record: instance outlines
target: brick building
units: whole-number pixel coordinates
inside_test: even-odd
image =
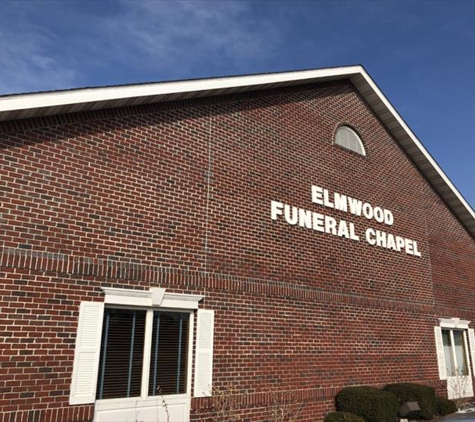
[[[410,381],[433,385],[439,394],[473,396],[475,303],[475,214],[362,67],[353,67],[16,95],[0,97],[0,228],[1,330],[0,422],[47,421],[206,421],[219,407],[221,398],[232,403],[239,421],[270,421],[272,408],[301,409],[300,421],[317,421],[334,408],[334,396],[344,386],[365,384],[379,387],[391,382]],[[456,382],[465,375],[462,392]]]

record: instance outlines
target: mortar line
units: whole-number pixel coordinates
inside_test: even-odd
[[[208,159],[207,180],[206,213],[205,236],[205,243],[204,247],[205,251],[204,264],[204,271],[206,275],[208,272],[207,262],[208,254],[208,246],[209,224],[209,217],[210,195],[211,176],[212,168],[212,122],[211,105],[208,105],[209,115],[208,141]]]

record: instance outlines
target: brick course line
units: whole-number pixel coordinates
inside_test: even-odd
[[[342,387],[316,387],[318,388],[293,389],[278,391],[269,391],[250,393],[238,393],[233,395],[239,407],[267,405],[273,404],[276,398],[282,403],[289,403],[293,401],[303,402],[333,400]],[[213,397],[202,397],[200,398],[192,398],[192,402],[191,406],[194,411],[198,410],[211,409],[213,405]],[[435,383],[430,380],[425,380],[422,384],[435,388],[437,387],[437,383]],[[385,384],[365,384],[375,388],[383,388]],[[412,382],[422,383],[420,379]],[[349,384],[344,387],[349,387]]]
[[[61,408],[26,410],[20,410],[12,412],[5,412],[0,415],[0,422],[61,422],[65,420],[73,422],[89,422],[93,420],[94,406],[75,406],[73,407]]]
[[[233,394],[237,405],[240,407],[267,405],[272,404],[277,395],[279,401],[286,402],[293,400],[300,401],[323,400],[334,399],[335,395],[342,389],[337,387],[328,387],[326,388],[294,389],[279,391],[268,391],[252,393],[241,393]],[[213,397],[203,397],[201,398],[192,398],[192,409],[195,410],[210,409],[213,405]]]
[[[350,305],[401,311],[410,311],[428,314],[435,314],[433,303],[424,303],[370,298],[359,295],[352,295],[323,290],[303,285],[296,285],[286,282],[253,278],[222,274],[199,272],[191,272],[183,270],[129,262],[96,258],[81,257],[70,255],[14,248],[2,248],[0,254],[0,268],[11,268],[24,269],[32,271],[42,271],[59,275],[63,274],[74,277],[93,277],[98,279],[98,285],[102,281],[120,280],[135,281],[143,283],[177,285],[181,287],[201,287],[210,289],[250,293],[305,300],[336,303],[342,303]]]

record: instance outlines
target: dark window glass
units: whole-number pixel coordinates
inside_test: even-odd
[[[97,399],[104,399],[130,397],[139,397],[141,392],[141,386],[146,312],[129,310],[113,309],[106,309],[104,317],[99,374],[99,381],[97,391]]]
[[[149,387],[149,396],[157,395],[180,394],[186,392],[186,386],[188,338],[189,315],[169,312],[154,312],[153,325],[151,357]]]

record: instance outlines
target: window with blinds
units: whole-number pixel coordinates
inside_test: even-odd
[[[97,399],[104,399],[137,397],[141,395],[147,312],[153,312],[153,321],[150,360],[150,373],[148,383],[148,396],[159,395],[180,394],[186,391],[187,374],[189,314],[183,313],[146,311],[142,310],[106,309],[104,316],[98,378]]]
[[[150,366],[149,395],[157,395],[180,394],[185,393],[186,387],[186,378],[188,342],[188,328],[189,314],[176,313],[154,312],[152,339],[152,345]]]
[[[362,141],[358,134],[354,130],[347,126],[340,126],[337,131],[335,135],[335,144],[364,156],[366,155],[365,149]]]
[[[212,387],[214,320],[214,311],[210,309],[199,309],[199,303],[204,296],[179,293],[167,293],[163,288],[152,288],[148,291],[104,287],[105,301],[85,301],[80,303],[74,360],[69,401],[71,405],[95,404],[95,413],[99,421],[103,416],[110,420],[136,420],[139,411],[143,420],[167,419],[167,404],[173,404],[173,420],[189,420],[192,393],[196,397],[210,396]],[[191,381],[192,341],[196,338],[194,365],[195,374],[193,387]],[[196,337],[193,337],[195,315],[196,319]]]
[[[137,311],[113,309],[105,309],[103,332],[99,370],[99,380],[97,392],[97,399],[103,399],[129,397],[140,397],[142,370],[146,311]]]

